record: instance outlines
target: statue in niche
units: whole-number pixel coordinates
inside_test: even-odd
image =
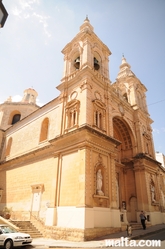
[[[101,171],[101,170],[100,168],[97,172],[96,182],[96,186],[97,194],[103,196],[104,194],[102,190],[102,185],[103,177]]]
[[[151,198],[152,202],[156,202],[155,193],[155,187],[152,181],[151,183]]]

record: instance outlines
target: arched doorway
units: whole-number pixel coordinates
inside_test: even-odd
[[[115,138],[120,141],[121,141],[121,145],[117,147],[118,153],[118,157],[117,157],[119,162],[125,161],[127,159],[132,158],[133,154],[133,141],[132,143],[133,137],[132,132],[130,128],[126,122],[122,119],[119,117],[114,117],[113,120],[113,128],[114,138]]]
[[[120,207],[122,207],[122,203],[124,200],[126,207],[127,213],[127,217],[129,221],[136,221],[137,219],[136,217],[137,203],[135,199],[132,199],[132,197],[137,195],[136,190],[135,174],[134,169],[134,158],[133,160],[134,153],[133,149],[135,144],[133,133],[130,127],[126,121],[122,118],[117,116],[113,118],[113,127],[114,137],[122,143],[116,148],[116,172],[119,172],[119,183],[120,203]]]

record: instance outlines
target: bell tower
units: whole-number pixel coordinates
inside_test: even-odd
[[[64,55],[64,66],[63,77],[60,85],[56,88],[61,91],[60,97],[62,97],[64,102],[65,110],[65,115],[64,120],[63,129],[68,132],[69,131],[67,127],[71,125],[77,127],[81,125],[86,124],[93,126],[97,126],[102,127],[102,130],[105,130],[105,117],[104,113],[105,105],[105,100],[104,95],[106,94],[108,85],[110,85],[109,74],[109,55],[111,55],[111,52],[108,48],[98,37],[94,32],[94,29],[89,20],[87,16],[83,23],[80,27],[79,33],[66,45],[62,51]],[[96,109],[97,114],[95,115],[98,117],[93,117],[93,109]],[[99,120],[101,115],[104,116],[104,122]],[[100,106],[98,112],[96,106]],[[69,112],[72,108],[72,113]]]
[[[108,46],[104,45],[94,32],[94,29],[90,23],[88,18],[87,16],[83,23],[80,27],[80,31],[72,41],[66,45],[62,52],[64,55],[64,70],[63,77],[67,77],[71,75],[79,70],[83,70],[86,66],[93,70],[97,71],[103,75],[104,77],[109,78],[109,67],[108,63],[109,63],[108,57],[111,53],[107,47]]]
[[[147,90],[146,88],[131,70],[131,66],[127,63],[126,59],[123,55],[122,60],[122,62],[120,66],[116,81],[113,85],[118,93],[120,98],[121,98],[131,106],[134,111],[134,122],[136,129],[136,134],[138,141],[138,145],[137,149],[138,153],[144,153],[155,158],[154,144],[153,141],[151,123],[152,125],[153,121],[150,117],[148,110],[146,98],[146,94]]]
[[[121,95],[130,103],[134,110],[139,109],[139,108],[146,113],[148,113],[147,105],[146,100],[146,94],[145,94],[147,90],[146,88],[135,75],[131,70],[131,66],[127,63],[126,59],[123,55],[122,59],[122,63],[121,63],[118,75],[117,74],[116,85]]]

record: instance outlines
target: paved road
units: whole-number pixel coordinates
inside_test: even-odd
[[[147,245],[141,247],[144,249],[153,248],[157,248],[164,249],[165,247],[165,230],[151,235],[147,235],[141,238],[142,243],[143,241],[143,246],[144,244],[145,243],[147,243]],[[155,240],[154,241],[160,240],[161,242],[161,247],[151,246],[153,245],[149,246],[148,245],[150,245],[151,241]],[[133,248],[132,246],[117,246],[117,247],[115,246],[110,247],[113,248],[124,249]],[[85,248],[88,249],[96,249],[96,247],[91,247],[89,248]],[[47,247],[39,248],[38,246],[38,249],[47,249]],[[140,240],[138,239],[137,238],[136,243],[139,243]],[[57,249],[57,247],[51,247],[51,249]],[[102,249],[106,249],[109,247],[102,247]],[[134,248],[138,248],[141,246],[135,247]],[[73,248],[76,249],[81,249],[79,248]],[[69,249],[67,248],[62,248],[65,249]]]
[[[60,247],[64,249],[69,247],[72,248],[76,249],[82,247],[80,248],[84,248],[89,249],[102,247],[103,248],[109,248],[107,247],[109,246],[105,247],[106,243],[106,239],[112,242],[112,240],[118,240],[118,245],[113,245],[112,248],[118,247],[119,248],[126,248],[130,247],[131,248],[135,247],[135,245],[128,245],[127,241],[123,241],[122,245],[121,243],[121,239],[128,239],[127,236],[126,231],[115,234],[113,234],[99,238],[97,239],[99,240],[92,241],[80,242],[58,241],[59,240],[48,239],[44,238],[34,239],[32,245],[27,246],[26,249],[34,249],[32,248],[39,249],[46,249],[50,248],[55,249]],[[136,230],[132,233],[135,235],[130,238],[128,238],[138,244],[140,240],[143,240],[143,246],[138,245],[138,247],[149,248],[151,244],[151,240],[161,240],[161,247],[159,246],[158,248],[165,248],[165,224],[159,224],[161,225],[157,225],[150,227],[146,230]],[[144,241],[146,241],[145,244],[147,241],[147,245],[144,246]],[[125,246],[126,244],[127,242],[127,246]],[[156,246],[152,247],[153,248]]]
[[[165,241],[165,230],[163,231],[161,231],[156,233],[152,235],[146,235],[142,238],[146,240],[148,240],[146,239],[153,240],[158,240]]]
[[[139,243],[140,240],[143,240],[143,244],[144,245],[144,243],[147,243],[147,245],[142,247],[143,249],[154,248],[156,247],[150,246],[151,240],[160,240],[161,242],[161,247],[157,247],[157,248],[164,249],[165,247],[165,231],[161,231],[159,232],[154,233],[156,234],[147,235],[143,236],[139,241],[139,239],[136,239],[136,243]],[[39,245],[37,246],[27,246],[26,249],[49,249],[47,248],[56,249],[60,247],[52,247],[51,245],[51,247]],[[119,246],[112,246],[112,248],[124,249],[133,248],[133,246],[129,245],[131,246],[126,245],[128,246],[121,246],[117,245]],[[99,247],[89,247],[91,248],[86,247],[85,249],[95,249]],[[106,249],[109,247],[102,247],[102,249]],[[68,249],[68,247],[63,247],[63,249]],[[81,249],[79,248],[73,247],[75,248],[73,249]]]

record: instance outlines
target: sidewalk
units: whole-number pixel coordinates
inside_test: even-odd
[[[62,247],[75,248],[84,248],[97,247],[101,247],[105,246],[105,240],[109,240],[113,239],[113,240],[117,239],[118,240],[122,237],[128,237],[127,235],[127,231],[122,231],[124,232],[121,232],[104,236],[91,241],[76,242],[59,240],[49,239],[43,238],[33,239],[32,245],[41,249]],[[163,230],[165,230],[165,224],[158,224],[160,225],[156,225],[149,227],[145,230],[142,229],[134,230],[132,236],[128,238],[130,239],[139,239],[143,236],[149,234],[153,234],[156,232]]]

